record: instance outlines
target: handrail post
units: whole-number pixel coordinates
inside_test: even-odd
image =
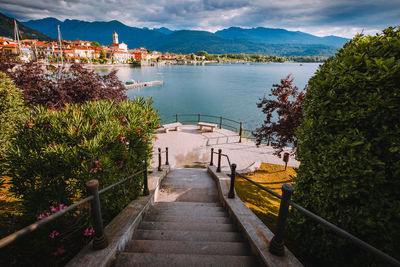
[[[201,115],[199,113],[198,115],[198,122],[200,122],[200,119]]]
[[[178,122],[178,114],[176,114],[176,122]]]
[[[161,156],[161,148],[158,148],[158,171],[162,171]]]
[[[108,246],[108,242],[107,238],[104,233],[103,226],[103,224],[101,212],[101,208],[98,190],[99,184],[98,180],[94,179],[93,179],[85,183],[86,184],[87,190],[92,194],[94,198],[92,202],[91,203],[92,214],[94,221],[94,228],[95,232],[93,242],[93,248],[96,249],[103,249],[107,247]]]
[[[213,166],[213,160],[214,148],[211,148],[211,153],[210,166]]]
[[[242,126],[242,122],[240,122],[240,126],[239,135],[240,136],[239,143],[241,143],[242,139],[242,133],[243,129]]]
[[[221,172],[221,159],[222,149],[218,149],[218,164],[216,172]]]
[[[166,160],[165,165],[169,165],[169,159],[168,161],[169,156],[168,151],[168,147],[166,147]]]
[[[145,160],[143,161],[145,170],[144,173],[144,184],[143,195],[149,195],[148,180],[148,170],[147,161]]]
[[[231,177],[230,190],[228,194],[228,198],[235,198],[234,187],[236,172],[236,164],[232,164],[231,167]]]
[[[277,223],[276,233],[272,239],[270,243],[269,250],[272,254],[279,256],[283,256],[284,254],[284,231],[289,209],[289,204],[291,196],[294,190],[294,189],[291,185],[287,184],[283,184],[282,189],[282,198],[280,204],[279,212],[278,217],[278,225]]]
[[[222,126],[222,116],[220,116],[220,123],[219,127],[221,130]]]

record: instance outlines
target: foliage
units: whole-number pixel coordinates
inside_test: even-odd
[[[102,48],[100,44],[96,41],[95,41],[91,43],[91,46],[95,47]]]
[[[143,160],[149,161],[151,157],[152,147],[151,141],[154,135],[159,119],[157,113],[151,106],[152,101],[140,98],[133,101],[123,101],[117,104],[111,101],[88,102],[84,104],[67,104],[63,109],[57,110],[49,109],[43,106],[34,107],[26,117],[26,121],[18,125],[14,146],[7,152],[6,159],[8,175],[12,178],[10,191],[17,197],[21,199],[23,217],[20,226],[25,226],[46,214],[51,206],[55,207],[63,204],[68,206],[86,196],[85,183],[92,179],[99,179],[100,189],[112,184],[143,168]],[[138,176],[107,193],[101,195],[103,218],[107,224],[126,205],[140,194],[143,183],[143,176]],[[48,235],[55,229],[60,232],[65,231],[83,231],[82,227],[88,227],[87,220],[87,208],[77,214],[72,213],[60,221],[57,228],[53,224],[41,232],[46,240],[42,240],[39,233],[34,241],[39,250],[43,249],[40,244],[48,239]],[[68,250],[68,243],[62,243],[69,238],[65,237],[57,243],[53,249],[62,245]],[[75,226],[75,230],[67,227],[68,225]],[[32,244],[25,238],[24,242]]]
[[[13,83],[4,73],[0,72],[0,135],[0,167],[2,166],[2,162],[4,158],[6,152],[9,148],[10,142],[14,135],[16,122],[22,120],[22,116],[26,111],[23,98],[22,93],[19,89],[15,87]],[[0,188],[1,186],[1,174],[0,172]],[[1,170],[4,168],[0,168]]]
[[[294,79],[292,75],[288,75],[285,79],[281,79],[280,84],[274,84],[269,96],[273,96],[277,98],[276,100],[267,98],[264,96],[257,105],[266,116],[262,126],[256,129],[253,133],[259,145],[262,141],[270,142],[274,146],[276,154],[280,155],[284,148],[291,144],[293,145],[293,152],[295,152],[297,145],[297,138],[295,134],[295,131],[300,124],[302,117],[302,110],[301,103],[305,96],[304,92],[298,92],[298,88],[292,84]],[[278,116],[277,120],[273,119],[275,112]]]
[[[46,105],[49,107],[61,108],[67,103],[82,103],[88,101],[107,99],[116,101],[120,101],[126,99],[125,88],[123,84],[119,81],[116,75],[116,70],[105,76],[99,75],[93,71],[85,69],[80,64],[73,64],[67,69],[62,69],[62,73],[59,78],[58,69],[51,65],[45,66],[33,62],[17,65],[16,63],[5,60],[0,62],[0,70],[7,71],[7,75],[13,79],[16,86],[23,90],[25,100],[31,105]]]
[[[198,56],[206,56],[209,54],[205,51],[199,51],[195,54]]]
[[[309,88],[303,103],[303,119],[298,131],[299,140],[297,157],[302,162],[297,172],[294,201],[390,255],[400,259],[399,227],[400,223],[400,199],[398,195],[400,188],[400,65],[400,27],[385,29],[382,34],[371,36],[358,35],[334,56],[326,61],[309,81]],[[372,261],[373,257],[362,252],[349,242],[329,232],[326,228],[311,222],[295,211],[290,217],[291,235],[296,238],[299,245],[330,266],[335,265],[341,266],[362,265]]]

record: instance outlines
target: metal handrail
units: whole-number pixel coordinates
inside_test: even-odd
[[[71,205],[66,208],[59,211],[41,220],[23,228],[1,239],[0,240],[0,248],[2,248],[17,240],[18,240],[27,234],[36,230],[40,227],[54,220],[79,206],[84,204],[94,199],[93,194]],[[146,171],[146,169],[142,170],[137,172],[111,185],[97,192],[101,194],[113,188]]]
[[[376,248],[339,227],[308,210],[296,203],[290,200],[290,193],[288,197],[283,196],[260,184],[254,181],[240,173],[236,171],[236,164],[230,164],[229,156],[221,153],[221,148],[218,152],[214,152],[212,148],[212,154],[217,154],[222,155],[226,157],[229,163],[231,171],[231,188],[229,194],[230,198],[234,197],[234,184],[235,176],[237,175],[242,178],[255,185],[261,189],[274,196],[281,199],[281,206],[279,211],[278,220],[278,224],[277,228],[283,229],[285,227],[279,225],[280,221],[279,215],[281,217],[282,202],[287,201],[290,206],[291,206],[307,217],[323,225],[334,232],[340,236],[345,238],[351,241],[352,243],[368,252],[372,253],[388,263],[394,266],[400,266],[400,262],[396,259]],[[218,162],[217,173],[220,168],[220,158]],[[277,248],[271,249],[270,246],[270,251],[272,252]],[[285,184],[282,188],[284,194],[284,189]],[[281,242],[281,245],[283,249],[283,242]],[[272,240],[271,243],[272,245],[274,240]],[[212,162],[209,164],[212,165]],[[283,220],[283,224],[285,223]]]

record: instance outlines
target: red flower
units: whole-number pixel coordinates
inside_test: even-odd
[[[123,142],[124,142],[125,137],[124,136],[120,136],[120,141]]]
[[[30,128],[32,128],[34,124],[30,122],[26,125]]]

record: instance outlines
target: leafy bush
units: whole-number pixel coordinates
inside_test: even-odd
[[[23,98],[22,93],[19,89],[15,87],[13,83],[5,74],[0,72],[0,130],[0,167],[4,158],[6,150],[10,147],[10,140],[13,136],[15,131],[15,126],[16,122],[22,120],[22,116],[26,111]]]
[[[31,105],[44,105],[57,108],[63,107],[67,103],[83,103],[87,101],[108,100],[112,100],[118,102],[127,99],[125,92],[126,88],[119,80],[116,75],[116,71],[113,71],[107,75],[102,76],[95,72],[84,68],[78,64],[74,64],[67,68],[63,68],[60,76],[57,68],[51,65],[46,66],[32,62],[18,65],[14,58],[10,57],[4,57],[0,62],[0,70],[6,71],[6,74],[14,80],[15,86],[23,90],[25,100]]]
[[[297,172],[294,200],[308,209],[400,260],[400,198],[398,197],[400,188],[400,27],[385,29],[382,34],[374,36],[365,36],[359,35],[349,42],[333,57],[326,61],[309,81],[309,88],[303,103],[303,119],[298,131],[298,158],[302,162]],[[325,228],[307,220],[295,211],[290,220],[293,229],[291,236],[296,237],[299,246],[328,265],[340,265],[365,264],[373,257],[357,249],[347,241],[332,234]]]
[[[88,102],[84,104],[68,104],[61,110],[51,109],[41,106],[34,107],[27,116],[25,121],[18,126],[13,148],[7,152],[6,158],[8,173],[11,178],[11,186],[10,190],[15,196],[20,198],[23,206],[23,226],[33,222],[49,213],[54,209],[49,207],[58,207],[62,204],[67,206],[87,196],[85,184],[89,179],[99,179],[100,189],[112,184],[143,168],[143,160],[150,161],[152,149],[152,141],[159,119],[156,111],[151,107],[152,101],[140,98],[133,101],[123,101],[117,104],[111,101]],[[103,218],[107,223],[126,206],[129,202],[140,194],[143,183],[143,176],[138,176],[109,192],[101,195]],[[86,222],[87,210],[79,211],[80,218],[75,214],[62,217],[64,221],[59,222],[55,232],[61,232],[61,228],[68,232],[84,231],[78,227],[85,228],[91,226],[77,221]],[[55,226],[46,227],[43,236],[49,246],[48,240]],[[61,243],[57,243],[57,249],[61,245],[68,250],[64,236]],[[39,245],[41,238],[38,237],[32,242],[41,249]],[[71,230],[69,226],[73,226],[79,230]]]

